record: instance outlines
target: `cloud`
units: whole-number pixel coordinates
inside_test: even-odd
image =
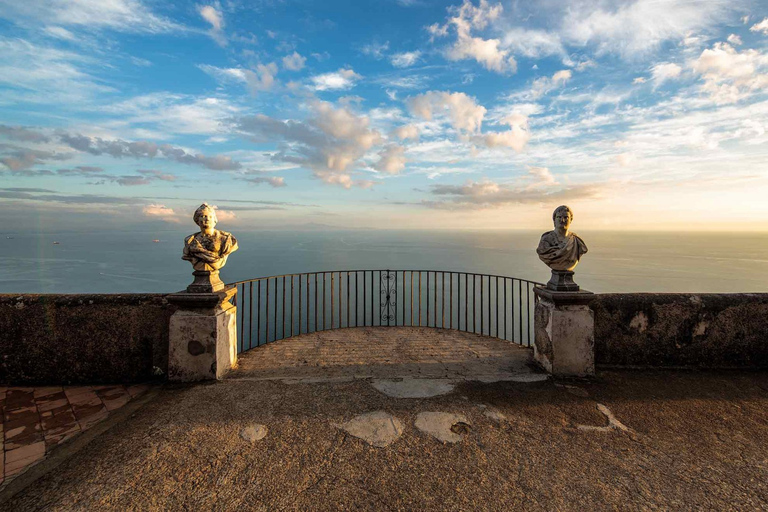
[[[127,157],[140,158],[154,158],[158,156],[162,156],[180,163],[202,166],[212,170],[239,170],[243,165],[233,160],[228,156],[219,155],[209,156],[202,154],[192,154],[181,148],[166,144],[159,145],[148,141],[139,141],[131,142],[118,139],[104,139],[97,137],[90,137],[77,134],[70,134],[65,132],[59,134],[60,141],[75,150],[98,156],[104,154],[117,158]]]
[[[22,1],[4,0],[0,9],[0,16],[20,24],[77,26],[92,29],[107,28],[120,32],[151,33],[162,33],[185,30],[184,27],[164,17],[154,14],[141,0],[81,0],[73,1],[45,0],[26,0]]]
[[[305,66],[306,58],[302,56],[298,53],[294,51],[291,55],[284,56],[282,60],[284,68],[291,71],[297,71],[301,70]]]
[[[0,144],[0,151],[2,151],[2,156],[0,156],[0,163],[14,173],[29,169],[35,165],[45,163],[49,161],[59,161],[71,158],[73,154],[63,153],[58,153],[54,151],[41,150],[7,144]]]
[[[741,37],[735,34],[730,34],[727,39],[727,42],[735,46],[739,46],[743,44]]]
[[[338,71],[314,76],[310,78],[314,85],[314,89],[318,91],[333,90],[345,90],[350,89],[355,86],[357,81],[363,77],[356,73],[351,69],[339,69]]]
[[[423,201],[421,205],[434,209],[457,210],[464,210],[496,208],[513,204],[525,204],[546,203],[587,198],[599,197],[602,191],[601,187],[591,184],[577,185],[558,187],[548,170],[544,168],[529,168],[529,175],[537,180],[534,187],[530,184],[519,186],[498,183],[490,180],[476,181],[469,180],[463,185],[452,185],[442,184],[433,186],[430,193],[439,198],[435,200]]]
[[[701,75],[704,80],[702,91],[708,93],[714,102],[721,104],[733,103],[747,97],[751,92],[768,87],[768,73],[763,72],[768,66],[768,56],[755,49],[749,49],[739,52],[727,43],[717,43],[710,49],[704,50],[698,58],[692,64],[692,68]]]
[[[74,168],[65,168],[59,169],[55,172],[59,175],[66,176],[82,176],[91,177],[95,175],[98,175],[104,172],[104,168],[93,166],[78,166]]]
[[[500,39],[485,39],[471,35],[473,29],[482,30],[490,23],[498,19],[503,10],[501,4],[490,5],[486,0],[481,0],[476,8],[470,0],[465,0],[461,6],[448,8],[455,16],[449,18],[444,26],[434,25],[427,27],[432,39],[446,35],[451,27],[455,30],[457,40],[446,50],[445,55],[448,60],[456,61],[468,59],[474,60],[483,65],[486,69],[500,73],[514,73],[517,68],[516,61],[509,51],[500,47],[501,43]]]
[[[406,139],[419,140],[419,129],[414,125],[410,124],[408,125],[400,126],[394,131],[394,135],[401,140],[408,140]]]
[[[762,21],[750,27],[750,31],[755,32],[760,32],[764,34],[768,35],[768,18],[764,18]]]
[[[655,87],[658,87],[666,81],[675,79],[681,76],[682,69],[680,66],[674,63],[661,63],[653,66],[651,69],[651,76]]]
[[[414,51],[410,52],[406,52],[395,54],[390,57],[390,61],[393,66],[400,68],[406,68],[414,65],[420,59],[421,55],[421,51]]]
[[[285,181],[283,177],[271,176],[266,172],[253,170],[248,170],[248,177],[243,178],[243,180],[253,184],[269,184],[271,187],[276,188],[285,187],[286,185]]]
[[[362,47],[361,52],[365,55],[370,56],[378,60],[383,58],[389,49],[389,42],[381,43],[373,42],[366,45]]]
[[[390,175],[398,175],[405,169],[406,159],[404,155],[405,150],[402,146],[394,145],[389,145],[380,152],[379,153],[380,159],[373,167],[379,172]]]
[[[501,122],[510,126],[510,130],[499,132],[491,132],[475,138],[490,148],[499,147],[508,147],[518,152],[522,151],[527,143],[530,139],[530,133],[528,127],[528,117],[520,114],[513,114],[502,120]]]
[[[150,204],[143,207],[142,212],[146,217],[157,218],[172,222],[180,222],[178,216],[173,209],[161,204]]]
[[[632,83],[635,84],[642,84],[646,82],[648,80],[644,77],[638,77],[634,78]]]
[[[310,103],[311,116],[305,121],[280,120],[261,114],[241,117],[235,120],[235,128],[257,143],[272,142],[280,142],[278,152],[271,156],[274,160],[291,163],[311,169],[316,177],[327,183],[339,185],[349,189],[354,183],[351,174],[367,151],[373,147],[382,143],[383,139],[378,131],[371,129],[368,117],[359,115],[352,111],[348,105],[337,107],[327,102],[315,100]]]
[[[277,65],[274,63],[262,64],[256,65],[255,70],[244,70],[247,85],[252,94],[261,91],[268,91],[276,84],[275,77],[278,70]]]
[[[519,97],[526,100],[537,99],[547,94],[557,88],[562,87],[572,78],[572,71],[567,69],[555,72],[551,77],[540,77],[535,79],[532,84],[530,90],[518,94]]]
[[[37,143],[42,142],[49,142],[49,137],[37,131],[19,126],[0,125],[0,135],[12,140],[27,142],[33,142]]]
[[[431,91],[408,99],[408,106],[412,114],[429,121],[436,117],[447,116],[450,120],[451,124],[457,131],[472,134],[478,133],[481,129],[482,120],[486,112],[485,108],[477,104],[474,99],[463,93],[454,93],[438,91]]]
[[[211,28],[209,31],[209,35],[221,46],[226,46],[227,42],[223,30],[225,23],[223,17],[222,12],[212,5],[207,5],[198,7],[198,11],[202,18],[210,24]]]

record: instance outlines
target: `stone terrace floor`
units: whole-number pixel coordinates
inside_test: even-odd
[[[257,347],[241,354],[237,370],[230,378],[255,380],[321,378],[400,378],[404,377],[488,380],[508,380],[535,373],[531,366],[532,350],[500,339],[452,330],[420,327],[362,327],[309,333]]]
[[[109,416],[110,412],[117,410],[148,389],[148,385],[123,386],[114,385],[108,386],[50,387],[0,387],[0,410],[2,414],[0,425],[0,451],[3,457],[0,467],[0,489],[18,475],[42,459],[58,445],[87,430]]]

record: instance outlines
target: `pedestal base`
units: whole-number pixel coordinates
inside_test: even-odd
[[[169,337],[170,341],[169,352],[168,379],[172,381],[188,382],[215,379],[220,379],[237,364],[237,352],[236,307],[229,302],[236,292],[236,288],[229,288],[217,293],[187,293],[183,292],[167,296],[168,301],[180,307],[171,317]]]
[[[568,377],[585,377],[594,375],[595,370],[594,359],[594,315],[588,304],[594,294],[588,291],[570,292],[559,292],[535,287],[534,292],[539,298],[535,308],[535,331],[534,358],[547,372],[555,376]]]
[[[569,271],[551,270],[551,278],[547,284],[547,289],[554,291],[567,292],[578,292],[580,289],[579,285],[574,282],[573,279],[574,271]]]
[[[193,270],[194,279],[193,283],[187,286],[187,292],[196,294],[205,293],[214,293],[224,290],[225,286],[223,282],[220,279],[218,270],[213,271],[201,270]]]

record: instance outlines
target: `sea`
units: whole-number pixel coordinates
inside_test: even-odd
[[[225,283],[280,274],[340,270],[442,270],[494,274],[542,282],[549,280],[549,271],[535,253],[541,231],[464,231],[335,230],[317,230],[255,231],[236,231],[240,249],[230,257],[220,276]],[[191,281],[191,265],[181,259],[183,240],[191,231],[168,230],[151,232],[0,233],[0,293],[168,293],[183,290]],[[575,280],[582,288],[598,293],[625,292],[768,292],[768,233],[578,232],[590,248],[576,269]]]

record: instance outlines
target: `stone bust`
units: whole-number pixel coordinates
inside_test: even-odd
[[[218,221],[214,208],[204,202],[195,212],[193,218],[195,223],[200,227],[200,231],[185,238],[182,259],[190,261],[195,271],[216,272],[226,264],[228,255],[238,249],[237,239],[230,233],[214,229]]]
[[[571,209],[564,205],[556,208],[553,214],[554,230],[546,232],[542,235],[536,251],[540,259],[554,271],[571,271],[575,268],[583,254],[587,253],[588,249],[583,240],[574,233],[569,230],[573,217]]]

